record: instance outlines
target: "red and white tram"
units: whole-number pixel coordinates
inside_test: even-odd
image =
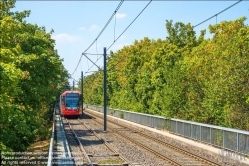
[[[74,116],[79,117],[81,113],[82,109],[81,104],[81,100],[82,94],[78,91],[66,91],[62,93],[60,97],[60,104],[61,116]]]

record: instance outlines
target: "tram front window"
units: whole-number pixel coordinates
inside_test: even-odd
[[[79,107],[79,96],[66,96],[66,107]]]

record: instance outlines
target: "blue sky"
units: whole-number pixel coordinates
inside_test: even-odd
[[[96,38],[120,2],[121,1],[17,1],[16,6],[13,11],[31,10],[31,15],[26,19],[28,23],[33,23],[39,26],[45,26],[47,31],[54,30],[53,37],[56,41],[56,48],[60,57],[64,59],[63,64],[70,74],[73,73],[82,53]],[[146,37],[153,39],[164,39],[167,35],[165,26],[166,20],[172,20],[176,22],[190,23],[195,25],[216,14],[237,1],[153,1],[130,27],[110,49],[114,52],[120,49],[125,45],[131,45],[136,40],[140,40]],[[150,1],[124,1],[117,13],[116,17],[115,36],[119,36],[123,31],[146,5]],[[109,47],[114,40],[114,29],[115,19],[113,19],[97,41],[87,52],[95,54],[103,54],[103,47]],[[217,16],[217,22],[234,20],[241,17],[245,16],[249,19],[249,1],[243,1]],[[83,56],[81,63],[72,77],[76,79],[80,78],[82,70],[86,76],[86,72],[93,64]],[[210,24],[216,24],[216,18],[214,18],[195,28],[198,36],[200,30],[207,29]],[[102,57],[97,63],[100,67],[104,66]],[[98,56],[89,56],[95,62]],[[98,69],[94,67],[89,71],[95,71]],[[249,21],[247,19],[246,24],[248,25]],[[211,37],[208,33],[206,36]]]

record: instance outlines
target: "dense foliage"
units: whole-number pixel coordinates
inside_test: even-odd
[[[50,133],[46,127],[50,119],[49,112],[51,105],[54,102],[59,90],[63,88],[67,82],[67,72],[64,68],[61,60],[54,49],[55,41],[51,37],[52,31],[48,33],[46,32],[45,27],[39,27],[35,25],[27,23],[23,20],[30,15],[30,11],[16,12],[15,13],[10,11],[15,5],[15,1],[0,1],[0,28],[1,32],[0,63],[0,132],[0,144],[1,150],[23,151],[32,143],[38,139],[44,139]]]
[[[185,24],[178,22],[174,24],[171,20],[166,22],[166,28],[168,35],[165,40],[152,40],[145,38],[140,41],[135,41],[133,45],[126,46],[115,53],[111,52],[111,54],[108,58],[108,106],[110,107],[170,117],[235,128],[249,130],[249,54],[249,27],[244,24],[245,18],[241,18],[235,21],[223,22],[209,27],[210,33],[214,36],[210,39],[204,39],[205,31],[204,29],[197,38],[195,32],[190,24]],[[98,72],[88,76],[84,80],[84,89],[85,103],[103,105],[103,71]]]

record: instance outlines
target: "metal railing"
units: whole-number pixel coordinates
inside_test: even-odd
[[[53,114],[53,118],[52,133],[50,143],[49,153],[48,157],[48,161],[47,166],[52,166],[53,164],[52,160],[53,162],[53,157],[54,143],[54,130],[55,124],[54,126],[55,118],[55,108]]]
[[[179,135],[206,143],[219,147],[237,152],[249,156],[249,131],[246,131],[229,128],[206,124],[177,119],[171,118],[166,118],[159,116],[155,116],[153,115],[134,112],[110,108],[107,108],[107,114],[130,121],[152,127],[159,129],[163,129]],[[99,106],[84,104],[84,107],[103,113],[103,107]]]

